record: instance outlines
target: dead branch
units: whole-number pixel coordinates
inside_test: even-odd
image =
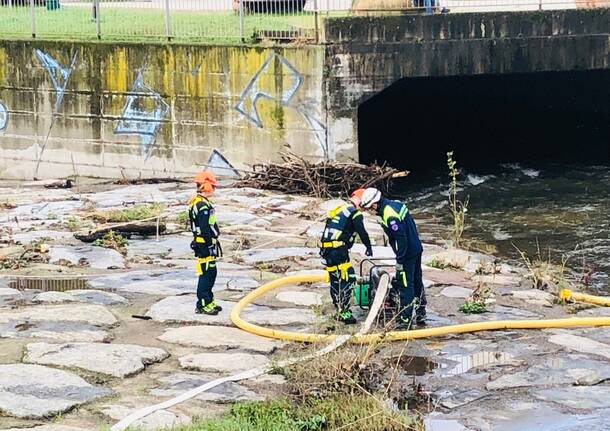
[[[401,171],[385,165],[373,165],[369,166],[353,163],[326,161],[315,163],[306,160],[292,153],[281,153],[282,162],[260,164],[253,166],[253,170],[238,182],[239,186],[279,191],[284,193],[308,195],[323,198],[338,196],[343,196],[360,187],[375,187],[388,194],[393,179],[407,176],[409,171]]]

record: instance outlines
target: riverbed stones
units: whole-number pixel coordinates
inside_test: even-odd
[[[539,390],[533,394],[539,400],[552,402],[563,405],[569,408],[587,410],[601,408],[607,408],[609,404],[610,394],[610,386],[595,385],[597,386],[575,386],[551,388]]]
[[[52,416],[65,412],[74,407],[91,401],[100,397],[111,395],[112,391],[108,389],[91,385],[81,378],[71,373],[39,365],[21,364],[0,365],[0,410],[7,415],[20,418],[40,418]]]
[[[283,247],[285,248],[262,249],[247,250],[242,253],[242,257],[247,264],[252,264],[280,260],[288,258],[305,258],[317,255],[320,251],[318,249],[303,247]]]
[[[322,295],[318,293],[313,292],[291,291],[284,291],[277,294],[276,297],[279,301],[290,303],[297,305],[305,306],[322,305]]]
[[[2,287],[1,289],[0,287],[0,297],[9,296],[16,296],[20,295],[20,291],[16,289]]]
[[[261,355],[241,353],[200,353],[198,354],[190,354],[179,358],[180,366],[184,369],[218,373],[234,373],[246,370],[266,364],[268,361],[267,357]]]
[[[151,390],[152,395],[163,397],[171,397],[179,395],[187,391],[203,385],[217,378],[216,376],[190,373],[177,373],[159,379],[161,386]],[[217,402],[222,403],[244,401],[260,401],[265,399],[265,397],[235,382],[225,382],[197,396],[198,400]]]
[[[440,293],[440,295],[450,298],[468,298],[473,294],[473,290],[459,286],[448,286],[443,289]]]
[[[208,348],[242,349],[265,353],[271,353],[282,344],[273,340],[248,333],[240,329],[230,327],[218,326],[186,326],[184,327],[167,329],[158,339],[169,343],[195,347]]]
[[[144,370],[145,366],[162,361],[170,355],[162,349],[135,345],[94,343],[71,343],[61,344],[33,343],[28,345],[26,351],[25,362],[47,365],[52,365],[69,368],[75,368],[121,378],[134,375]]]
[[[14,428],[4,429],[1,431],[90,431],[83,428],[79,428],[70,426],[60,425],[42,425],[40,426],[31,427],[25,428]]]
[[[188,268],[166,270],[136,271],[95,278],[89,282],[90,286],[97,289],[106,289],[111,288],[121,292],[141,293],[150,295],[169,296],[195,292],[197,284],[197,275],[195,271],[194,261],[190,260]],[[217,292],[227,289],[229,286],[243,290],[247,290],[258,287],[259,283],[252,277],[252,272],[247,269],[235,269],[231,268],[225,269],[219,265],[219,273],[213,290]]]
[[[64,292],[70,295],[76,300],[89,303],[103,305],[122,305],[130,303],[127,299],[115,293],[92,289],[80,289],[78,290],[72,290]]]
[[[556,334],[549,337],[548,342],[562,346],[568,349],[582,353],[597,355],[610,359],[610,345],[603,343],[584,337],[571,334]]]
[[[168,297],[154,304],[149,310],[146,315],[156,321],[169,323],[192,322],[226,326],[231,325],[229,315],[231,309],[237,304],[234,302],[218,300],[216,301],[223,309],[218,315],[214,316],[195,314],[194,310],[197,296],[190,295]],[[316,316],[310,311],[305,309],[283,308],[275,309],[264,306],[251,305],[245,308],[242,317],[252,323],[263,325],[279,325],[310,324],[314,322]]]
[[[0,310],[0,324],[12,321],[29,322],[80,322],[100,326],[111,326],[117,323],[117,321],[113,314],[104,307],[99,305],[87,304],[77,304],[67,305],[46,305],[26,307],[10,310]]]
[[[561,357],[548,357],[545,362],[533,366],[526,370],[512,374],[505,374],[486,384],[487,390],[498,390],[521,387],[545,386],[560,385],[593,385],[610,378],[610,364],[606,361],[594,360],[582,355],[570,355]]]
[[[131,425],[130,429],[134,429],[144,431],[154,431],[161,430],[191,423],[191,418],[181,413],[176,413],[166,410],[158,410],[143,418],[136,421]],[[119,421],[136,410],[131,408],[119,405],[106,405],[100,412],[116,421]]]
[[[66,261],[74,265],[81,265],[99,269],[118,268],[125,268],[125,261],[123,256],[115,250],[101,247],[88,246],[51,246],[49,250],[49,263],[58,263]]]
[[[552,307],[555,296],[548,292],[542,290],[534,289],[529,290],[517,290],[511,291],[511,295],[516,298],[523,300],[527,303],[534,305],[536,305],[548,307]]]
[[[55,303],[70,302],[74,302],[75,298],[69,294],[64,292],[58,292],[50,291],[48,292],[43,292],[37,295],[33,298],[33,302],[38,303]]]

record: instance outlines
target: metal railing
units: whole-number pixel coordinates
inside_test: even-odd
[[[567,9],[610,6],[610,0],[0,0],[0,38],[21,38],[99,40],[169,40],[200,43],[211,42],[254,42],[264,40],[316,41],[320,33],[321,20],[327,16],[371,15],[387,13],[430,13]]]

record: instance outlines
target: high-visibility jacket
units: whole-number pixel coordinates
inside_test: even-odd
[[[329,211],[325,227],[322,234],[320,242],[321,248],[335,248],[344,247],[351,248],[358,234],[362,242],[366,247],[370,247],[370,239],[364,227],[362,213],[351,204],[343,204]]]
[[[189,214],[190,227],[194,237],[194,242],[200,244],[205,244],[208,246],[215,244],[220,233],[217,223],[217,218],[214,209],[210,200],[198,194],[189,201],[189,207],[188,216]]]
[[[401,264],[405,260],[418,255],[423,251],[423,248],[417,230],[415,222],[411,216],[406,205],[396,200],[383,199],[379,202],[378,209],[378,214],[381,218],[381,223],[385,233],[388,237],[390,245],[395,253],[397,262]]]

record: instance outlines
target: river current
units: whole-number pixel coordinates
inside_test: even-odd
[[[560,263],[564,257],[572,277],[584,280],[588,288],[610,292],[610,166],[596,166],[501,164],[485,170],[470,171],[461,169],[459,179],[459,199],[469,198],[465,238],[505,259],[519,260],[518,248],[533,258],[540,253],[544,259]],[[427,239],[449,236],[448,227],[452,222],[447,201],[449,180],[446,174],[441,176],[415,181],[406,181],[400,185],[399,193],[407,202],[413,214],[421,223],[422,236]]]

